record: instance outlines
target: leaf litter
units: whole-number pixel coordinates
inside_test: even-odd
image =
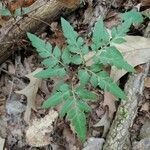
[[[109,125],[105,126],[105,123],[108,124],[107,119],[108,121],[110,117],[111,119],[113,115],[116,110],[116,106],[114,100],[116,99],[105,93],[104,94],[104,98],[103,107],[109,106],[108,107],[109,109],[110,110],[105,112],[104,116],[102,116],[100,124],[98,121],[97,126],[104,126],[105,130],[104,135],[106,132],[106,127],[108,131]],[[145,50],[143,54],[142,53],[145,48],[144,45],[142,50],[138,50],[140,52],[134,52],[132,56],[131,58],[130,56],[130,52],[127,56],[127,60],[129,55],[130,59],[131,59],[136,56],[141,57],[141,55],[145,57],[142,58],[144,59],[140,61],[142,62],[136,62],[135,67],[138,63],[139,64],[146,62],[146,61],[149,56],[149,54],[148,56]],[[35,98],[32,99],[28,98],[30,96],[27,96],[27,101],[28,101],[27,107],[29,107],[29,110],[26,121],[29,122],[30,114],[31,109],[37,110],[35,108]],[[27,140],[29,143],[27,144],[31,145],[29,144],[36,146],[41,146],[45,144],[46,145],[51,142],[46,140],[45,140],[45,136],[44,139],[45,141],[43,141],[39,138],[42,142],[41,145],[38,145],[36,139],[34,134],[32,135],[33,139],[31,140],[32,142],[30,143],[30,138]],[[116,68],[112,68],[111,74],[112,74],[115,80],[119,80],[125,73],[118,73],[118,69],[117,71]],[[39,128],[36,130],[39,130],[40,132],[40,127],[37,126],[37,125],[40,121],[46,117],[46,116],[44,118],[40,119],[35,119],[37,124],[33,125],[34,123],[34,118],[33,120],[33,124],[30,124],[28,128],[29,129],[33,130],[33,131],[37,129],[35,128]],[[148,109],[146,104],[145,104],[146,106],[143,106],[142,110],[146,110]],[[46,128],[47,128],[46,126],[44,131],[42,136],[46,133],[47,133]],[[125,48],[131,49],[133,45],[132,44],[128,47]],[[88,20],[88,16],[86,16],[85,20],[87,20],[86,22],[90,21]],[[57,39],[53,39],[55,44],[56,42],[57,44]],[[114,5],[119,5],[114,7],[119,7],[120,4],[119,3]],[[58,39],[58,43],[61,43],[61,38],[59,42],[59,37]],[[48,116],[47,117],[50,116],[49,121],[51,117],[51,116],[48,112]],[[136,50],[137,51],[137,49],[134,47],[133,50],[134,51]],[[135,40],[134,39],[135,37],[132,37],[131,40]],[[30,82],[31,82],[32,79],[29,76]],[[53,129],[51,127],[50,133]],[[135,39],[136,44],[134,45],[135,47],[137,43]],[[139,44],[144,42],[142,41],[143,42],[138,42]],[[32,84],[30,83],[29,84],[27,87]],[[23,94],[24,95],[26,95],[24,91]],[[52,121],[49,125],[50,127],[51,125]],[[130,8],[132,5],[133,4],[130,4]],[[30,108],[28,105],[31,105]],[[22,94],[22,91],[21,93],[18,94]],[[87,13],[84,14],[87,15]],[[148,47],[147,47],[148,49],[150,48]],[[64,44],[63,42],[62,45]],[[143,45],[142,43],[141,46]],[[31,101],[28,100],[30,99]],[[137,40],[139,40],[138,38]],[[135,41],[131,41],[133,42]],[[145,58],[146,56],[146,60]],[[28,135],[30,136],[30,134]],[[53,116],[52,117],[53,119]],[[48,123],[47,124],[48,126]],[[28,132],[29,134],[29,131]]]

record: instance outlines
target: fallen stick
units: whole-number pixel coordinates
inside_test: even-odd
[[[125,87],[125,92],[127,96],[128,99],[126,101],[122,101],[117,111],[116,116],[112,124],[109,132],[106,138],[106,141],[104,145],[103,150],[122,150],[126,141],[129,137],[129,129],[133,124],[133,122],[137,114],[138,106],[140,100],[143,93],[144,84],[144,80],[148,73],[150,65],[149,63],[148,63],[144,65],[143,70],[144,70],[143,72],[138,74],[130,75],[129,79],[126,84]]]
[[[47,21],[49,22],[56,19],[61,15],[64,13],[66,14],[69,13],[79,7],[79,0],[76,1],[76,3],[71,5],[71,6],[67,7],[67,5],[63,5],[60,1],[59,3],[60,0],[37,0],[34,4],[29,7],[29,8],[31,12],[27,15],[29,16],[18,17],[15,19],[13,19],[13,18],[7,21],[5,25],[4,24],[2,28],[0,28],[0,64],[1,64],[13,53],[13,49],[11,49],[11,47],[17,40],[22,38],[25,37],[26,32],[34,32],[41,27],[42,23]]]

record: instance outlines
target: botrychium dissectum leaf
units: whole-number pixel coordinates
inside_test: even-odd
[[[31,42],[33,46],[39,54],[43,59],[42,63],[45,69],[34,76],[45,79],[46,78],[53,78],[51,79],[58,77],[62,79],[60,81],[54,89],[55,89],[52,94],[43,104],[43,108],[54,107],[61,104],[61,109],[59,113],[61,117],[66,117],[71,124],[75,132],[83,143],[86,139],[87,127],[86,118],[86,113],[91,111],[91,108],[89,104],[89,101],[93,102],[97,100],[97,94],[87,89],[87,85],[91,84],[94,88],[98,88],[98,87],[111,93],[117,98],[122,99],[126,99],[126,95],[120,88],[103,68],[109,65],[111,66],[115,66],[119,69],[124,69],[130,72],[134,72],[134,68],[126,62],[122,55],[119,51],[115,46],[116,42],[118,44],[125,42],[125,36],[129,30],[131,25],[135,23],[142,23],[143,19],[140,13],[134,10],[121,14],[122,23],[116,27],[113,27],[108,33],[108,29],[105,27],[102,19],[99,20],[95,25],[91,39],[91,44],[87,45],[83,37],[78,34],[70,24],[70,23],[63,18],[61,18],[61,24],[64,35],[66,39],[67,43],[66,47],[62,50],[56,46],[53,48],[51,44],[39,38],[35,35],[30,33],[26,33]],[[90,58],[92,62],[91,66],[86,66],[86,62],[84,56],[89,53],[90,49],[95,54]],[[72,73],[68,68],[73,68],[74,70]],[[67,77],[66,84],[64,80],[66,75]]]

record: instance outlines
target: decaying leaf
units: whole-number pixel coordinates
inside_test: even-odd
[[[126,41],[124,44],[120,44],[116,45],[118,44],[114,45],[119,49],[121,53],[123,53],[125,60],[130,64],[135,67],[135,66],[146,63],[147,62],[150,60],[150,39],[148,38],[146,38],[138,36],[126,36]],[[114,81],[118,81],[121,77],[127,73],[127,71],[123,70],[119,70],[115,67],[112,67],[111,76],[113,77]]]
[[[50,137],[47,133],[51,133],[53,131],[53,127],[52,123],[57,119],[58,115],[57,111],[51,110],[49,112],[44,118],[38,119],[33,120],[32,124],[29,127],[26,132],[26,140],[29,145],[35,147],[39,147],[48,145],[51,142]]]
[[[27,105],[26,110],[24,115],[24,119],[28,124],[30,120],[31,109],[36,110],[35,105],[35,101],[37,92],[39,87],[40,87],[42,80],[34,77],[34,75],[41,71],[43,69],[39,68],[37,69],[33,72],[30,74],[29,74],[25,76],[30,79],[30,82],[27,87],[22,90],[18,91],[15,91],[16,93],[24,95],[27,97]]]
[[[105,141],[103,138],[94,138],[92,137],[88,139],[87,144],[88,145],[84,146],[86,147],[81,150],[102,150],[103,144]]]
[[[112,120],[113,116],[113,115],[116,111],[115,101],[116,99],[112,94],[106,91],[104,94],[104,101],[103,106],[108,106],[109,110],[109,116]]]
[[[150,88],[150,77],[146,77],[145,80],[145,86],[146,88]]]
[[[110,125],[110,120],[108,112],[108,111],[107,109],[105,113],[99,122],[92,126],[96,127],[100,127],[103,126],[104,127],[103,136],[101,137],[105,137],[105,136],[109,129]]]
[[[4,148],[5,139],[2,139],[0,136],[0,150],[3,150]]]
[[[142,106],[140,110],[141,111],[148,112],[149,110],[149,106],[150,106],[149,102],[145,102]]]
[[[65,138],[68,145],[68,149],[75,150],[77,150],[75,138],[75,136],[74,136],[69,128],[64,128],[63,133],[63,137]]]

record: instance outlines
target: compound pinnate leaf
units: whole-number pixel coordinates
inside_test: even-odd
[[[97,99],[97,95],[94,93],[84,88],[80,87],[76,88],[76,94],[83,100],[96,101]]]
[[[70,91],[67,91],[63,93],[61,92],[57,92],[54,94],[43,103],[42,107],[45,108],[53,107],[57,105],[63,101],[64,99],[65,101],[64,96],[65,98],[67,94],[68,98],[70,95]]]
[[[68,113],[72,108],[72,106],[74,103],[72,99],[68,99],[65,103],[61,109],[59,113],[61,117],[64,117],[66,113]]]
[[[75,131],[82,142],[84,142],[86,138],[86,131],[87,133],[86,126],[86,118],[85,114],[81,111],[80,110],[79,108],[75,108],[77,109],[72,109],[68,112],[67,117],[71,122],[71,125],[72,123],[74,130],[75,128]]]
[[[138,24],[143,22],[143,17],[141,13],[134,9],[133,10],[126,12],[122,14],[121,15],[122,20],[126,21],[131,20],[133,24],[134,23],[138,23]]]
[[[102,51],[99,57],[100,62],[104,64],[108,64],[113,65],[120,69],[122,68],[130,72],[134,72],[134,68],[125,61],[121,53],[114,47],[110,47],[106,48],[103,52]]]
[[[35,77],[39,78],[43,78],[43,79],[47,78],[56,77],[64,77],[66,74],[66,72],[64,68],[56,68],[54,69],[50,67],[51,68],[48,68],[44,70],[43,70],[35,75]]]
[[[52,47],[51,44],[41,39],[35,35],[30,33],[27,33],[27,35],[30,40],[32,44],[36,49],[39,54],[42,58],[46,58],[50,56],[52,51]]]
[[[93,33],[92,41],[93,43],[92,49],[96,51],[104,44],[108,43],[109,41],[110,36],[109,35],[105,27],[102,19],[100,19],[95,25]]]
[[[76,38],[77,40],[78,35],[76,31],[75,32],[73,28],[70,24],[70,23],[63,18],[61,18],[61,24],[64,35],[70,42],[68,43],[76,43]]]
[[[90,76],[86,70],[79,70],[78,73],[78,77],[80,81],[80,84],[85,85],[88,83]]]
[[[88,112],[92,111],[91,107],[86,103],[83,101],[77,101],[77,104],[80,110],[84,112]]]
[[[98,83],[99,87],[111,93],[115,96],[122,99],[126,99],[126,96],[124,92],[119,88],[117,84],[113,82],[113,81],[105,71],[102,71],[96,75],[98,75]]]

